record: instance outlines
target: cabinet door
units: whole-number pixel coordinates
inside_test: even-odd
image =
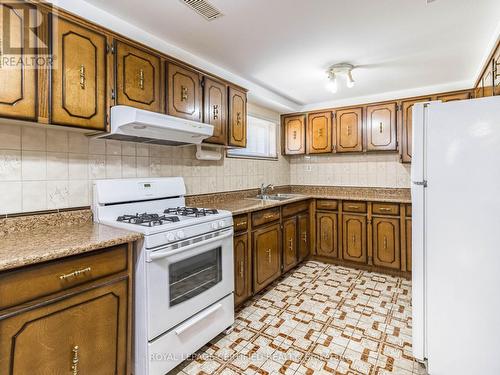
[[[493,74],[493,60],[491,60],[488,64],[488,65],[483,75],[482,81],[483,91],[483,95],[484,97],[493,96],[494,79]]]
[[[288,219],[283,222],[283,272],[286,272],[292,268],[297,264],[297,217],[293,217]]]
[[[495,54],[493,58],[493,68],[494,88],[494,95],[500,95],[500,45],[499,45]]]
[[[311,154],[318,153],[328,153],[332,152],[332,112],[325,112],[321,113],[308,114],[308,129],[307,152]]]
[[[248,245],[248,234],[246,233],[234,237],[234,255],[235,277],[235,305],[239,305],[251,296],[251,266],[250,249]]]
[[[403,163],[407,163],[411,162],[412,154],[412,110],[415,103],[430,101],[432,97],[428,97],[415,100],[406,101],[402,102],[401,111],[402,137],[401,156],[401,160]]]
[[[254,291],[255,293],[261,290],[281,275],[281,259],[280,255],[281,251],[281,232],[279,224],[275,224],[268,227],[256,230],[253,234],[254,271]]]
[[[360,215],[345,214],[343,217],[343,247],[342,251],[343,259],[350,261],[366,264],[367,260],[366,227],[367,220],[366,216]]]
[[[411,271],[412,269],[412,220],[407,218],[405,222],[406,230],[406,253],[407,267],[407,271]]]
[[[298,216],[298,228],[299,240],[298,238],[299,244],[298,246],[299,250],[299,262],[304,260],[308,256],[310,252],[310,220],[309,213],[305,213],[307,214],[302,214]]]
[[[393,150],[397,150],[396,129],[396,103],[389,103],[380,105],[368,106],[366,110],[367,143],[367,150],[370,151]]]
[[[36,79],[37,70],[34,67],[26,68],[24,64],[8,65],[3,66],[0,63],[0,116],[21,119],[36,120],[36,92],[37,88]],[[31,6],[22,4],[15,4],[15,8],[7,2],[0,5],[0,30],[4,30],[7,26],[10,33],[10,42],[11,46],[22,46],[16,53],[15,59],[24,61],[29,60],[30,57],[26,55],[35,44],[35,36],[30,32],[24,32],[29,28],[25,16],[29,10],[33,9]],[[10,25],[4,25],[4,20],[9,20]],[[7,55],[10,51],[2,51]],[[31,15],[34,16],[36,13],[32,11]],[[31,20],[36,24],[37,20]],[[1,52],[0,57],[4,58]]]
[[[373,220],[373,236],[372,240],[373,250],[373,263],[375,266],[386,267],[394,269],[401,269],[400,231],[400,218],[383,218],[375,217]]]
[[[336,120],[337,144],[336,152],[359,152],[363,150],[362,139],[362,108],[351,108],[353,109],[339,110],[337,111],[335,116]]]
[[[284,154],[286,155],[305,154],[305,143],[306,139],[305,134],[305,115],[299,115],[297,116],[292,116],[284,117],[283,121],[284,143]]]
[[[53,39],[54,67],[52,71],[51,123],[100,130],[106,130],[106,97],[107,67],[106,36],[102,34],[53,15],[54,29]]]
[[[336,213],[331,213],[317,212],[316,215],[317,239],[316,237],[317,245],[317,255],[333,258],[338,258],[338,217]]]
[[[201,105],[202,101],[201,94],[201,86],[200,75],[196,72],[172,63],[168,63],[167,66],[167,113],[170,115],[195,121],[201,121]]]
[[[246,93],[230,86],[229,91],[229,145],[237,147],[246,147],[247,139],[247,102]]]
[[[0,373],[16,375],[35,374],[84,374],[103,375],[127,373],[127,302],[128,280],[123,280],[81,293],[56,302],[21,310],[17,313],[0,318]]]
[[[116,103],[119,105],[125,105],[156,112],[161,112],[161,61],[159,57],[153,54],[131,46],[119,41],[115,42],[116,74]]]
[[[227,110],[227,88],[225,84],[209,78],[204,78],[204,122],[214,126],[213,136],[204,141],[206,142],[225,145],[227,142],[227,118],[226,114]]]
[[[471,95],[469,91],[464,91],[466,92],[462,92],[451,94],[438,95],[435,100],[439,100],[443,102],[447,102],[461,100],[465,100],[470,99]]]

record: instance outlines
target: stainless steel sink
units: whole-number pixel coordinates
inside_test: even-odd
[[[256,196],[256,199],[265,200],[271,200],[282,201],[294,198],[296,196],[289,194],[280,194],[264,195],[260,195],[260,194]]]

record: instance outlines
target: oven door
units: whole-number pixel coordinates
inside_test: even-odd
[[[233,246],[233,229],[229,229],[207,234],[187,240],[152,251],[148,254],[147,271],[148,339],[152,340],[198,312],[218,301],[234,291]]]

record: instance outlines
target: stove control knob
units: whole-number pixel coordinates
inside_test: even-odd
[[[219,227],[222,228],[225,226],[225,222],[222,220],[218,222]]]
[[[185,238],[185,234],[184,231],[178,231],[176,234],[177,238],[179,239],[183,239]]]
[[[168,233],[166,236],[168,242],[171,242],[175,240],[175,236],[174,233]]]
[[[211,225],[211,226],[214,230],[218,229],[218,224],[215,222],[214,221]]]

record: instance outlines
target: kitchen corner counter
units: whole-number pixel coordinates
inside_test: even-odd
[[[72,213],[68,212],[52,214],[9,218],[0,220],[0,271],[16,268],[74,255],[85,253],[112,246],[135,241],[142,238],[142,234],[93,223],[90,213],[83,213],[78,211],[81,215],[78,219],[71,221],[66,225],[61,224],[61,215],[67,219]],[[48,224],[51,218],[55,224]],[[39,224],[34,224],[37,220]]]

